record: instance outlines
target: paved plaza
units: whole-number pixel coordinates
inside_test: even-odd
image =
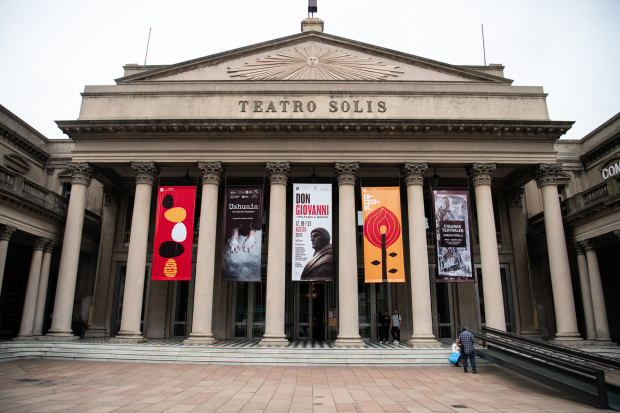
[[[477,375],[463,373],[462,369],[451,367],[323,367],[247,366],[140,363],[28,359],[0,363],[0,412],[239,412],[298,412],[305,411],[328,412],[469,412],[553,412],[560,413],[599,410],[568,396],[523,378],[496,366],[481,366]]]

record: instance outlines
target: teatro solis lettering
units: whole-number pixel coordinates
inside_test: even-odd
[[[313,101],[304,102],[302,101],[281,101],[277,102],[271,101],[257,101],[240,101],[238,102],[241,113],[247,113],[248,111],[260,113],[262,112],[267,113],[271,112],[276,113],[285,113],[292,112],[303,113],[304,111],[312,113],[317,109],[317,104]],[[329,112],[333,113],[338,112],[369,113],[373,113],[373,101],[357,101],[330,101],[328,105]],[[376,107],[377,113],[383,113],[387,112],[387,106],[385,101],[378,101]]]

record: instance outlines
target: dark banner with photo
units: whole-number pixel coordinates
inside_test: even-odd
[[[263,186],[226,186],[225,191],[224,218],[221,279],[221,281],[228,281],[261,282],[261,263]]]
[[[333,274],[332,243],[332,184],[299,184],[295,183],[293,194],[293,264],[292,281],[331,281]]]
[[[437,268],[436,277],[436,282],[474,282],[474,275],[472,235],[470,212],[469,188],[432,188],[432,198],[434,221],[436,257]]]
[[[196,187],[192,186],[183,186],[181,187],[159,187],[157,204],[152,273],[151,279],[155,281],[184,281],[191,280],[192,264],[193,229],[194,219]]]

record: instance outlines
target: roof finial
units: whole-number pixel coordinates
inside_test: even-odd
[[[301,31],[304,32],[310,31],[314,31],[323,32],[324,25],[323,21],[318,18],[314,18],[314,13],[318,13],[317,0],[308,0],[308,18],[302,21]]]

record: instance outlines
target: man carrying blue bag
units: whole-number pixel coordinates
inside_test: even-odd
[[[474,350],[475,338],[473,334],[469,332],[467,327],[464,327],[464,331],[459,335],[459,339],[460,343],[463,347],[463,355],[462,353],[464,372],[467,373],[468,358],[471,362],[473,374],[477,374],[476,367]]]

